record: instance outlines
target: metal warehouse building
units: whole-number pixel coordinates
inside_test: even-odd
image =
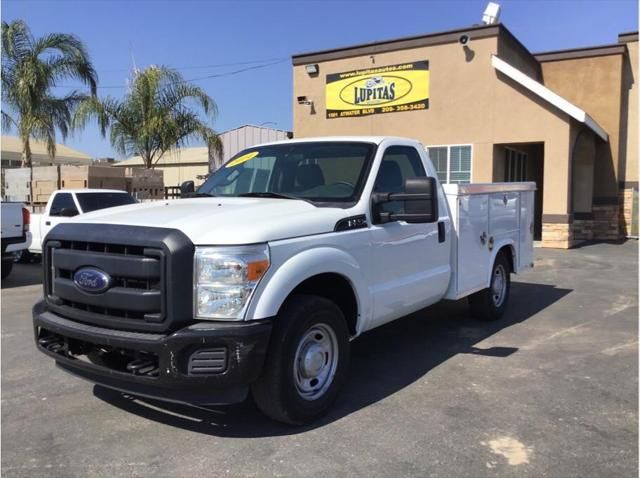
[[[594,47],[532,54],[503,24],[495,24],[308,53],[293,55],[294,105],[294,137],[334,135],[395,135],[416,138],[425,144],[443,182],[536,181],[537,189],[535,236],[544,246],[566,248],[591,239],[616,239],[636,233],[632,220],[638,187],[638,122],[637,118],[638,32],[620,34],[617,43]]]
[[[262,143],[290,139],[291,132],[261,126],[249,125],[244,125],[226,131],[219,134],[224,150],[222,157],[215,155],[210,156],[207,146],[181,148],[166,152],[159,160],[153,169],[163,170],[165,186],[178,187],[183,181],[193,180],[198,184],[202,183],[205,177],[233,156],[244,149]],[[144,162],[139,155],[132,158],[115,163],[114,167],[144,167]]]

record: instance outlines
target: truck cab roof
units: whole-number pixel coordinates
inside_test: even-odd
[[[260,146],[267,146],[281,144],[303,143],[308,142],[361,142],[372,143],[378,145],[385,141],[389,141],[408,142],[413,144],[420,143],[413,139],[405,137],[389,136],[328,136],[324,137],[312,137],[278,141],[260,144]]]
[[[55,193],[60,193],[62,192],[75,194],[90,193],[124,193],[128,192],[123,190],[107,189],[60,189],[55,191]]]

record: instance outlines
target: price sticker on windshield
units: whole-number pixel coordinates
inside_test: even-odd
[[[226,166],[226,168],[234,167],[246,162],[254,158],[259,155],[259,151],[255,151],[243,155],[229,162]]]

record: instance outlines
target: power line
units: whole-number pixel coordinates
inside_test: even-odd
[[[216,78],[226,76],[230,76],[244,72],[248,71],[267,67],[282,63],[288,60],[288,58],[285,58],[262,65],[252,66],[230,72],[214,74],[196,78],[189,79],[184,81],[198,81],[206,79]]]
[[[219,73],[183,80],[186,82],[202,81],[203,80],[217,78],[239,74],[247,71],[259,69],[280,64],[288,60],[288,58],[282,58],[276,61],[272,61],[264,64],[251,66],[228,72]],[[125,89],[127,85],[98,85],[98,89]],[[76,86],[68,85],[56,85],[60,88],[77,88],[81,87],[80,85]]]
[[[225,67],[232,66],[250,65],[252,64],[276,61],[285,60],[289,57],[278,57],[276,58],[272,58],[257,60],[250,60],[239,62],[222,63],[205,65],[194,65],[190,66],[170,67],[175,70],[185,70],[204,69]],[[129,68],[117,68],[115,69],[98,69],[97,71],[100,73],[125,72],[132,70]]]

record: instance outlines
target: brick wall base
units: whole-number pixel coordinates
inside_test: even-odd
[[[619,212],[620,234],[623,236],[627,237],[631,235],[631,228],[633,213],[633,198],[636,188],[630,187],[619,189],[619,201],[620,205]]]
[[[619,205],[595,205],[592,207],[593,217],[593,239],[598,240],[616,240],[620,239],[619,209]]]
[[[571,248],[574,242],[572,224],[554,223],[542,223],[542,247],[565,249]]]
[[[590,219],[581,220],[583,219],[574,219],[572,226],[573,230],[573,235],[574,241],[589,241],[594,239],[593,226],[593,221]]]
[[[618,240],[622,237],[622,233],[620,221],[620,206],[615,205],[593,205],[589,220],[575,217],[572,224],[573,238],[574,242],[597,240]]]

